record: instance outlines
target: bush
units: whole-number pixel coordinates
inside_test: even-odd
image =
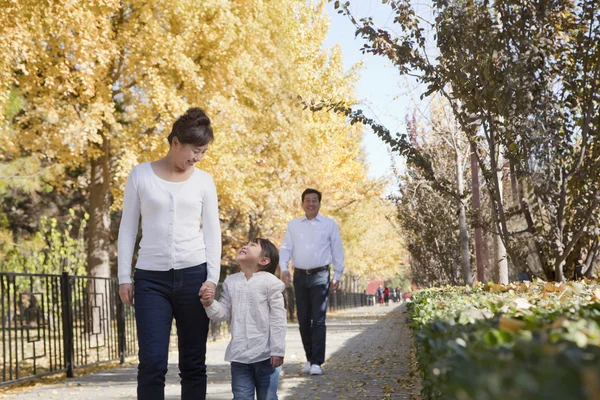
[[[505,285],[492,284],[470,287],[448,287],[423,290],[414,293],[414,301],[409,306],[417,349],[417,356],[423,380],[423,394],[430,399],[488,400],[499,399],[600,399],[600,286],[591,281],[562,284],[541,282]]]
[[[60,231],[57,227],[57,220],[53,218],[42,217],[40,224],[40,230],[28,240],[22,240],[9,246],[1,252],[2,256],[3,271],[8,272],[59,274],[64,271],[77,275],[85,275],[86,269],[86,252],[84,232],[88,218],[87,213],[76,228],[75,224],[76,220],[75,213],[71,208],[64,231]]]

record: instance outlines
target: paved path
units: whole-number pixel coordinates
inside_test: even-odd
[[[279,398],[284,400],[315,399],[416,399],[419,388],[409,376],[410,367],[409,358],[410,348],[409,329],[406,324],[406,317],[401,307],[382,307],[376,306],[342,311],[328,316],[327,353],[323,376],[306,376],[298,373],[305,360],[297,325],[288,325],[287,344],[284,371],[280,381]],[[52,385],[37,385],[31,388],[0,394],[0,398],[11,399],[76,399],[80,400],[121,399],[136,399],[136,365],[132,362],[120,368],[62,381]],[[208,400],[231,399],[229,364],[223,361],[227,340],[209,342],[207,351],[208,377]],[[171,353],[166,389],[166,399],[178,399],[180,394],[177,366],[177,353]]]

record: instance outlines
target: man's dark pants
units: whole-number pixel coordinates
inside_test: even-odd
[[[330,273],[329,268],[313,273],[308,273],[295,268],[293,280],[295,293],[297,314],[300,332],[307,359],[310,363],[319,365],[323,364],[325,359],[326,325],[326,314],[329,290],[330,288]]]

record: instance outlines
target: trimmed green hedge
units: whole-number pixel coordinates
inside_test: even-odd
[[[413,302],[408,306],[417,349],[417,357],[422,375],[424,397],[430,399],[489,400],[496,399],[585,400],[600,399],[600,286],[595,282],[589,282],[561,284],[538,282],[504,286],[492,284],[469,287],[450,287],[422,290],[415,293]]]

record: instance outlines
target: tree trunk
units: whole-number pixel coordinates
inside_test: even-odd
[[[496,266],[498,270],[498,278],[500,284],[508,284],[508,265],[506,248],[501,236],[500,231],[503,227],[499,224],[497,224],[497,228],[499,231],[495,238],[496,252]],[[503,200],[503,162],[501,152],[497,162],[498,167],[496,171],[497,175],[498,189],[498,197],[501,203]],[[497,212],[494,209],[493,212]]]
[[[594,264],[600,252],[600,242],[597,238],[588,252],[585,262],[585,271],[582,272],[586,278],[592,278],[593,274]]]
[[[96,154],[91,158],[91,179],[89,189],[89,211],[90,218],[88,226],[88,247],[87,272],[90,277],[110,277],[109,249],[110,239],[110,208],[111,204],[110,187],[110,170],[109,160],[110,141],[102,134],[103,141]],[[90,346],[98,347],[104,345],[104,334],[107,330],[107,314],[109,305],[107,281],[103,279],[90,279],[87,283],[87,290],[88,294],[87,303],[89,307],[85,325],[86,334],[89,335]]]
[[[259,221],[260,219],[256,212],[251,212],[249,215],[249,220],[248,218],[249,223],[248,228],[248,240],[250,241],[260,237],[260,228]]]
[[[476,143],[470,142],[471,152],[470,156],[471,164],[472,192],[472,205],[475,218],[474,228],[475,240],[475,248],[477,268],[477,281],[481,282],[485,282],[485,271],[487,262],[485,258],[487,256],[484,251],[484,244],[481,223],[481,209],[480,198],[479,175],[479,171],[476,152],[477,148]]]
[[[520,205],[519,192],[520,192],[519,187],[518,180],[516,174],[516,170],[513,164],[513,162],[509,162],[510,168],[511,190],[511,191],[513,206],[517,207]]]
[[[457,190],[459,198],[459,236],[461,251],[461,259],[463,279],[465,285],[473,285],[473,282],[471,270],[470,257],[467,226],[465,205],[463,200],[464,188],[463,171],[461,158],[458,149],[455,149],[456,172]]]
[[[109,253],[110,231],[110,188],[109,151],[110,147],[109,140],[102,134],[103,142],[99,154],[91,159],[91,178],[89,190],[90,201],[89,210],[90,219],[88,226],[88,252],[87,267],[88,275],[98,277],[110,277]]]

